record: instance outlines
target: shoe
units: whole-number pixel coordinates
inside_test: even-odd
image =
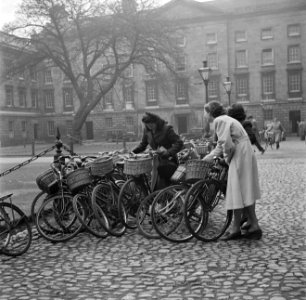
[[[243,225],[239,228],[241,228],[241,230],[246,230],[250,229],[251,225],[249,224],[245,224],[247,225]]]
[[[261,239],[262,235],[262,230],[260,229],[250,232],[247,232],[247,233],[243,235],[243,238],[254,240],[258,240]]]
[[[240,228],[246,221],[247,223],[247,219],[245,216],[240,222]]]
[[[222,239],[223,241],[234,240],[239,239],[243,237],[241,233],[241,231],[237,231],[239,232],[235,232],[233,233],[227,232],[223,238]]]

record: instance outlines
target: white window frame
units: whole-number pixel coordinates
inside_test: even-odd
[[[301,50],[299,45],[291,45],[289,46],[288,47],[288,63],[300,63],[301,61]],[[294,59],[295,58],[297,59]]]
[[[269,28],[263,28],[261,31],[261,40],[269,40],[274,38],[273,34],[272,27],[267,27]]]
[[[247,50],[243,49],[239,50],[236,50],[236,68],[243,68],[248,67],[248,55]],[[239,63],[242,61],[244,61],[244,63]],[[239,59],[243,57],[244,57],[243,59]],[[240,53],[241,55],[241,56],[239,55]]]
[[[237,30],[236,32],[235,30],[235,41],[236,43],[245,42],[247,41],[247,35],[246,31],[241,30]]]
[[[158,96],[157,85],[155,81],[151,81],[153,82],[147,82],[146,86],[146,90],[147,98],[146,100],[148,104],[150,103],[154,103],[158,101]]]
[[[266,48],[268,49],[263,49],[262,52],[262,66],[269,66],[274,65],[274,52],[272,48]],[[270,58],[265,57],[265,53],[267,53],[271,54],[270,57]]]
[[[186,71],[186,55],[184,54],[182,54],[178,56],[176,60],[176,71],[178,72],[182,72]]]
[[[268,73],[263,73],[262,76],[262,92],[263,100],[274,100],[275,96],[275,74],[274,72],[270,72]]]
[[[33,108],[37,108],[38,106],[38,89],[31,89],[31,107]]]
[[[14,87],[10,85],[6,85],[8,86],[5,86],[5,94],[6,107],[13,107],[14,105]],[[9,99],[9,103],[8,101]],[[11,97],[8,97],[9,96]]]
[[[217,44],[218,40],[217,37],[217,33],[215,32],[210,32],[206,34],[206,41],[208,42],[206,42],[208,45]]]
[[[212,99],[214,100],[218,99],[219,95],[219,81],[216,79],[211,79],[208,83],[208,98],[210,98],[205,101],[212,100]]]
[[[112,128],[113,126],[113,118],[111,117],[106,117],[105,120],[105,124],[106,128]]]
[[[49,120],[48,122],[47,120],[47,133],[49,137],[54,136],[55,136],[55,122],[53,120]]]
[[[213,70],[217,70],[218,68],[218,54],[215,50],[215,52],[211,52],[207,53],[207,59],[208,67],[212,69]]]
[[[301,28],[300,24],[289,24],[287,28],[287,31],[288,37],[299,37],[301,34]],[[292,33],[292,29],[295,29],[297,30],[293,30],[293,31]]]
[[[54,91],[52,90],[44,90],[44,94],[45,106],[46,109],[54,109]]]
[[[13,120],[9,120],[8,122],[8,126],[9,138],[14,138],[15,134],[15,122]]]
[[[18,97],[19,107],[26,107],[26,88],[18,88]]]
[[[63,95],[64,107],[67,108],[73,107],[73,90],[74,89],[65,87],[64,89],[63,87]]]
[[[243,102],[245,102],[249,100],[248,98],[249,92],[249,79],[247,75],[242,75],[244,76],[237,76],[236,81],[236,90],[238,101]]]
[[[289,93],[300,93],[301,91],[301,76],[302,76],[301,72],[296,72],[292,73],[289,73],[288,76],[288,89]],[[293,89],[293,88],[291,88],[295,86],[296,88],[297,89]],[[294,81],[296,82],[291,82]]]
[[[52,72],[51,68],[49,68],[45,70],[44,73],[44,83],[47,84],[53,84]]]

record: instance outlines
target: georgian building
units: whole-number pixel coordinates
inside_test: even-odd
[[[164,76],[162,80],[149,74],[140,66],[131,66],[123,80],[119,80],[113,89],[89,115],[83,128],[82,139],[98,140],[116,138],[120,138],[123,132],[132,132],[139,136],[142,130],[141,117],[146,110],[158,114],[172,124],[180,134],[203,126],[203,107],[206,101],[219,100],[225,105],[238,102],[244,105],[248,113],[255,117],[260,128],[275,117],[280,119],[288,134],[297,134],[297,121],[306,120],[306,105],[305,101],[306,79],[306,2],[302,0],[218,0],[200,3],[192,0],[174,0],[161,7],[161,15],[171,20],[180,34],[177,42],[182,50],[181,56],[177,58],[176,69],[178,76]],[[15,75],[11,78],[1,78],[0,86],[1,146],[23,143],[26,138],[47,141],[54,140],[58,126],[64,139],[71,134],[72,121],[78,106],[77,99],[69,83],[58,69],[49,67],[47,62],[42,68],[25,70],[23,75]],[[2,71],[19,50],[13,46],[0,42],[0,66]],[[209,77],[206,96],[206,88],[198,71],[205,60],[211,71]],[[229,99],[223,85],[227,76],[232,83],[232,87]]]

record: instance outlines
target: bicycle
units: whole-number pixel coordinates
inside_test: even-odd
[[[264,134],[264,138],[265,144],[264,146],[265,152],[270,145],[271,149],[273,149],[273,147],[274,143],[275,145],[275,133],[273,132],[265,131]]]
[[[184,215],[185,221],[190,233],[198,239],[207,242],[216,240],[222,236],[231,223],[233,212],[225,209],[225,196],[227,184],[228,165],[221,158],[215,158],[213,165],[210,169],[207,178],[206,178],[195,183],[188,191],[185,198]]]
[[[13,194],[9,194],[4,196],[0,197],[0,253],[10,256],[16,257],[25,253],[29,248],[31,244],[32,240],[32,231],[30,223],[27,217],[21,209],[17,206],[13,204],[11,198]],[[3,202],[9,199],[9,202]]]

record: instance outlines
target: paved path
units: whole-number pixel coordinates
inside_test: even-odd
[[[261,241],[242,240],[225,242],[205,243],[195,240],[182,244],[175,244],[162,240],[148,240],[134,231],[130,231],[120,238],[111,237],[101,240],[84,233],[64,244],[52,244],[40,238],[34,240],[28,252],[21,257],[13,259],[0,255],[0,300],[35,299],[45,300],[50,299],[88,300],[95,299],[119,299],[123,300],[142,299],[180,299],[275,300],[306,300],[306,181],[306,156],[279,158],[271,153],[258,158],[262,195],[262,199],[258,202],[257,211],[264,234]]]

